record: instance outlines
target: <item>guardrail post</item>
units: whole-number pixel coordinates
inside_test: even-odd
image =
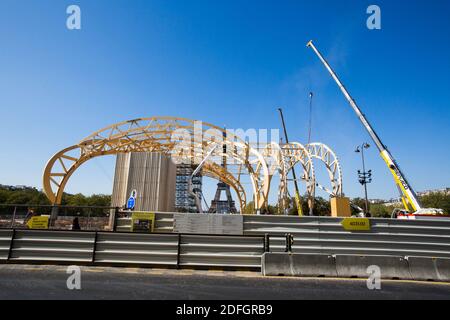
[[[286,247],[285,252],[288,253],[292,253],[292,246],[294,242],[294,238],[291,234],[287,234],[285,235]]]
[[[11,226],[10,226],[13,230],[15,221],[16,218],[17,206],[15,206],[14,209],[13,215],[11,221]]]
[[[90,230],[91,228],[90,229],[91,225],[90,223],[91,215],[91,209],[88,209],[88,215],[86,225],[86,230]]]
[[[181,234],[178,234],[178,238],[177,255],[177,261],[176,265],[177,269],[180,269],[180,261],[181,245]]]
[[[264,237],[264,251],[265,253],[269,253],[270,251],[270,236],[269,234],[265,234]]]
[[[112,231],[115,232],[117,231],[117,221],[119,214],[119,207],[115,207],[114,212],[114,217],[109,221],[111,221],[113,225],[112,226]]]
[[[95,264],[95,260],[96,256],[97,246],[98,233],[97,231],[95,232],[93,248],[92,259],[92,264]]]
[[[9,262],[12,254],[13,245],[16,233],[16,229],[13,229],[12,237],[10,242],[10,246],[8,251],[7,262]]]

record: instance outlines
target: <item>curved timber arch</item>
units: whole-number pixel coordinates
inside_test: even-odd
[[[236,192],[240,206],[241,212],[244,211],[247,204],[247,198],[245,190],[239,180],[234,177],[234,175],[229,172],[221,166],[215,163],[206,162],[202,169],[202,174],[209,177],[220,181],[228,185]]]
[[[303,170],[303,174],[301,178],[306,184],[306,192],[308,199],[308,205],[310,210],[314,209],[315,191],[315,171],[313,162],[311,157],[307,149],[300,143],[295,142],[288,144],[282,146],[283,153],[285,161],[287,165],[286,175],[288,175],[294,168],[297,164],[301,164]],[[288,199],[288,191],[287,186],[283,189],[279,191],[280,196],[284,199]]]
[[[288,170],[283,151],[279,144],[272,142],[263,147],[262,153],[266,161],[269,171],[269,180],[272,181],[275,174],[279,173],[278,211],[280,213],[285,212],[285,208],[289,208],[289,201],[287,197],[287,189],[288,185],[287,176]],[[266,202],[265,206],[268,206],[268,202]]]
[[[180,118],[164,117],[155,117],[131,120],[119,123],[96,132],[77,144],[60,151],[49,160],[43,174],[43,186],[45,194],[53,204],[60,204],[65,187],[72,174],[83,164],[89,160],[100,156],[134,152],[156,152],[170,156],[179,163],[188,162],[199,165],[209,148],[215,144],[226,145],[227,150],[226,154],[221,147],[215,151],[216,162],[210,162],[206,167],[205,172],[215,178],[229,184],[237,193],[241,204],[241,212],[245,209],[247,199],[244,189],[241,184],[240,175],[237,177],[215,163],[223,158],[227,159],[227,166],[235,166],[244,167],[250,177],[253,189],[253,195],[257,210],[261,208],[267,200],[270,186],[269,173],[266,163],[262,155],[239,138],[214,125],[197,121]]]
[[[324,163],[329,176],[332,187],[332,190],[328,190],[324,187],[316,183],[316,187],[317,186],[321,188],[328,193],[333,197],[343,197],[344,195],[343,191],[342,172],[341,166],[338,158],[331,148],[326,145],[322,143],[312,143],[306,146],[306,147],[311,157],[319,160]]]

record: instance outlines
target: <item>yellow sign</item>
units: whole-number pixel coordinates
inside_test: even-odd
[[[370,221],[369,219],[365,218],[345,218],[341,223],[345,230],[350,231],[369,231],[371,230]]]
[[[33,217],[28,221],[26,225],[27,225],[29,229],[48,229],[49,223],[49,217],[47,216],[37,216]]]
[[[132,220],[131,231],[134,232],[146,232],[150,233],[153,232],[154,228],[155,220],[155,214],[153,213],[139,212],[134,212],[132,215]]]

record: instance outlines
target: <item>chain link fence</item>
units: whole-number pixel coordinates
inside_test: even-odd
[[[77,230],[100,231],[111,231],[110,216],[115,213],[116,208],[110,207],[95,207],[73,206],[59,206],[37,205],[10,205],[0,204],[0,228],[27,229],[27,221],[35,216],[46,216],[51,217],[52,212],[58,211],[57,219],[50,224],[49,229],[58,230]]]

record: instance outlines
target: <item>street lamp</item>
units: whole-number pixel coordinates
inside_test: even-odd
[[[362,145],[357,147],[355,151],[357,153],[361,153],[362,157],[362,159],[363,171],[359,170],[358,169],[358,173],[359,183],[364,186],[365,196],[365,216],[370,216],[369,209],[369,205],[367,189],[367,184],[370,184],[372,181],[372,170],[370,170],[366,172],[365,163],[364,150],[370,148],[370,145],[367,143],[363,143]]]

